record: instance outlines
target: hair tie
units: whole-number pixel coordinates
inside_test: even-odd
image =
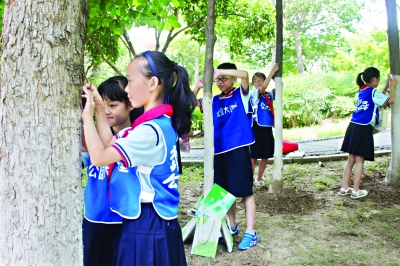
[[[149,53],[149,51],[145,51],[143,54],[146,58],[149,63],[151,69],[155,77],[156,76],[159,80],[159,84],[161,84],[161,81],[156,68],[154,63]]]

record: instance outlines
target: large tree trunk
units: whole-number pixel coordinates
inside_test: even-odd
[[[391,128],[392,146],[391,161],[387,176],[387,181],[396,187],[400,187],[400,125],[399,121],[400,113],[400,85],[398,84],[395,90],[395,98],[394,103],[391,107]],[[388,36],[390,60],[390,69],[392,74],[400,81],[400,60],[399,43],[398,28],[397,17],[396,0],[386,0],[386,6],[388,21]]]
[[[298,23],[298,25],[296,25],[296,31],[294,34],[295,48],[296,52],[297,62],[298,73],[299,75],[303,75],[304,73],[304,65],[302,51],[302,47],[300,35],[301,33],[301,27]]]
[[[208,0],[208,8],[207,19],[205,28],[206,36],[206,46],[204,70],[204,95],[203,99],[204,113],[204,158],[204,196],[210,191],[213,184],[214,176],[213,160],[214,158],[214,139],[213,131],[214,133],[212,114],[212,96],[213,74],[213,60],[214,48],[216,40],[216,36],[214,32],[215,24],[215,0]]]
[[[81,239],[82,201],[80,150],[80,93],[84,78],[83,64],[87,17],[87,2],[82,0],[78,1],[22,1],[6,1],[4,10],[2,40],[0,116],[1,117],[0,184],[0,225],[1,265],[81,265],[83,261]]]
[[[282,0],[277,0],[276,3],[276,58],[275,62],[279,64],[280,68],[278,72],[276,73],[274,78],[276,87],[275,114],[275,139],[274,162],[274,168],[269,188],[269,192],[276,194],[279,194],[283,192],[283,183],[282,170],[283,166],[282,145],[282,131],[283,103],[282,99],[283,93],[282,73],[283,51],[283,13]]]

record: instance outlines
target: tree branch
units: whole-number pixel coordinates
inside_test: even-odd
[[[124,76],[124,74],[120,71],[119,70],[115,65],[106,58],[100,47],[98,43],[93,36],[93,32],[90,37],[91,41],[95,44],[97,50],[101,56],[104,61],[118,74],[122,76]]]
[[[124,28],[123,35],[124,39],[125,39],[128,46],[128,49],[132,55],[132,59],[135,55],[136,57],[136,52],[133,46],[131,40],[130,42],[130,38],[127,30],[125,29],[127,28]]]

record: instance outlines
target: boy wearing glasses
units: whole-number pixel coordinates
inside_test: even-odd
[[[253,193],[253,179],[251,158],[249,146],[254,143],[254,139],[251,127],[252,112],[249,102],[250,97],[249,90],[249,81],[248,72],[243,70],[237,70],[236,64],[228,63],[223,63],[214,70],[214,81],[222,93],[212,98],[212,107],[214,130],[214,182],[222,187],[236,197],[243,198],[245,206],[245,211],[247,228],[242,240],[238,247],[239,250],[245,250],[251,248],[258,242],[258,238],[255,228],[255,222],[256,208]],[[230,230],[233,235],[238,235],[238,226],[236,222],[236,201],[227,213],[230,221]],[[197,95],[199,90],[203,87],[203,82],[200,78],[192,91]],[[242,80],[239,88],[233,87],[238,77]],[[198,103],[202,112],[202,99],[199,99]]]

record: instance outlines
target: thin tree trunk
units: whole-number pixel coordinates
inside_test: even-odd
[[[87,24],[87,1],[22,1],[6,1],[4,11],[2,35],[1,84],[0,114],[1,120],[0,181],[0,225],[1,265],[82,265],[83,261],[81,240],[82,206],[83,198],[81,184],[81,161],[80,152],[81,118],[80,99],[81,89],[84,79],[84,47]]]
[[[274,161],[274,168],[269,188],[269,192],[276,194],[281,194],[283,191],[283,183],[282,170],[283,166],[282,145],[282,123],[283,103],[282,98],[283,94],[282,92],[283,88],[282,77],[283,68],[282,70],[283,54],[283,13],[282,0],[276,0],[276,58],[275,62],[279,64],[280,68],[278,72],[276,73],[274,78],[276,87],[275,112],[275,138]]]
[[[204,144],[205,148],[204,161],[204,196],[210,191],[213,184],[214,176],[213,160],[214,156],[214,134],[212,114],[212,96],[213,74],[213,57],[216,38],[214,31],[215,23],[215,0],[208,0],[208,9],[207,20],[205,28],[206,36],[206,51],[204,71],[204,98],[203,102],[204,110]]]
[[[390,166],[388,170],[387,177],[387,181],[391,183],[393,186],[400,187],[400,125],[399,121],[400,113],[400,85],[398,84],[395,89],[395,98],[394,103],[391,107],[391,128],[392,146],[391,161]],[[388,40],[390,60],[390,69],[395,78],[400,79],[400,60],[398,28],[397,17],[396,0],[385,0],[386,6],[388,22]]]
[[[296,26],[297,28],[295,33],[294,34],[295,48],[296,52],[297,62],[298,73],[299,75],[303,75],[304,73],[304,65],[302,51],[302,46],[300,36],[301,30],[298,28],[301,26],[297,25]]]
[[[199,43],[198,42],[198,46],[196,54],[195,66],[194,81],[195,83],[198,80],[199,76],[199,64],[201,48],[201,44]]]

